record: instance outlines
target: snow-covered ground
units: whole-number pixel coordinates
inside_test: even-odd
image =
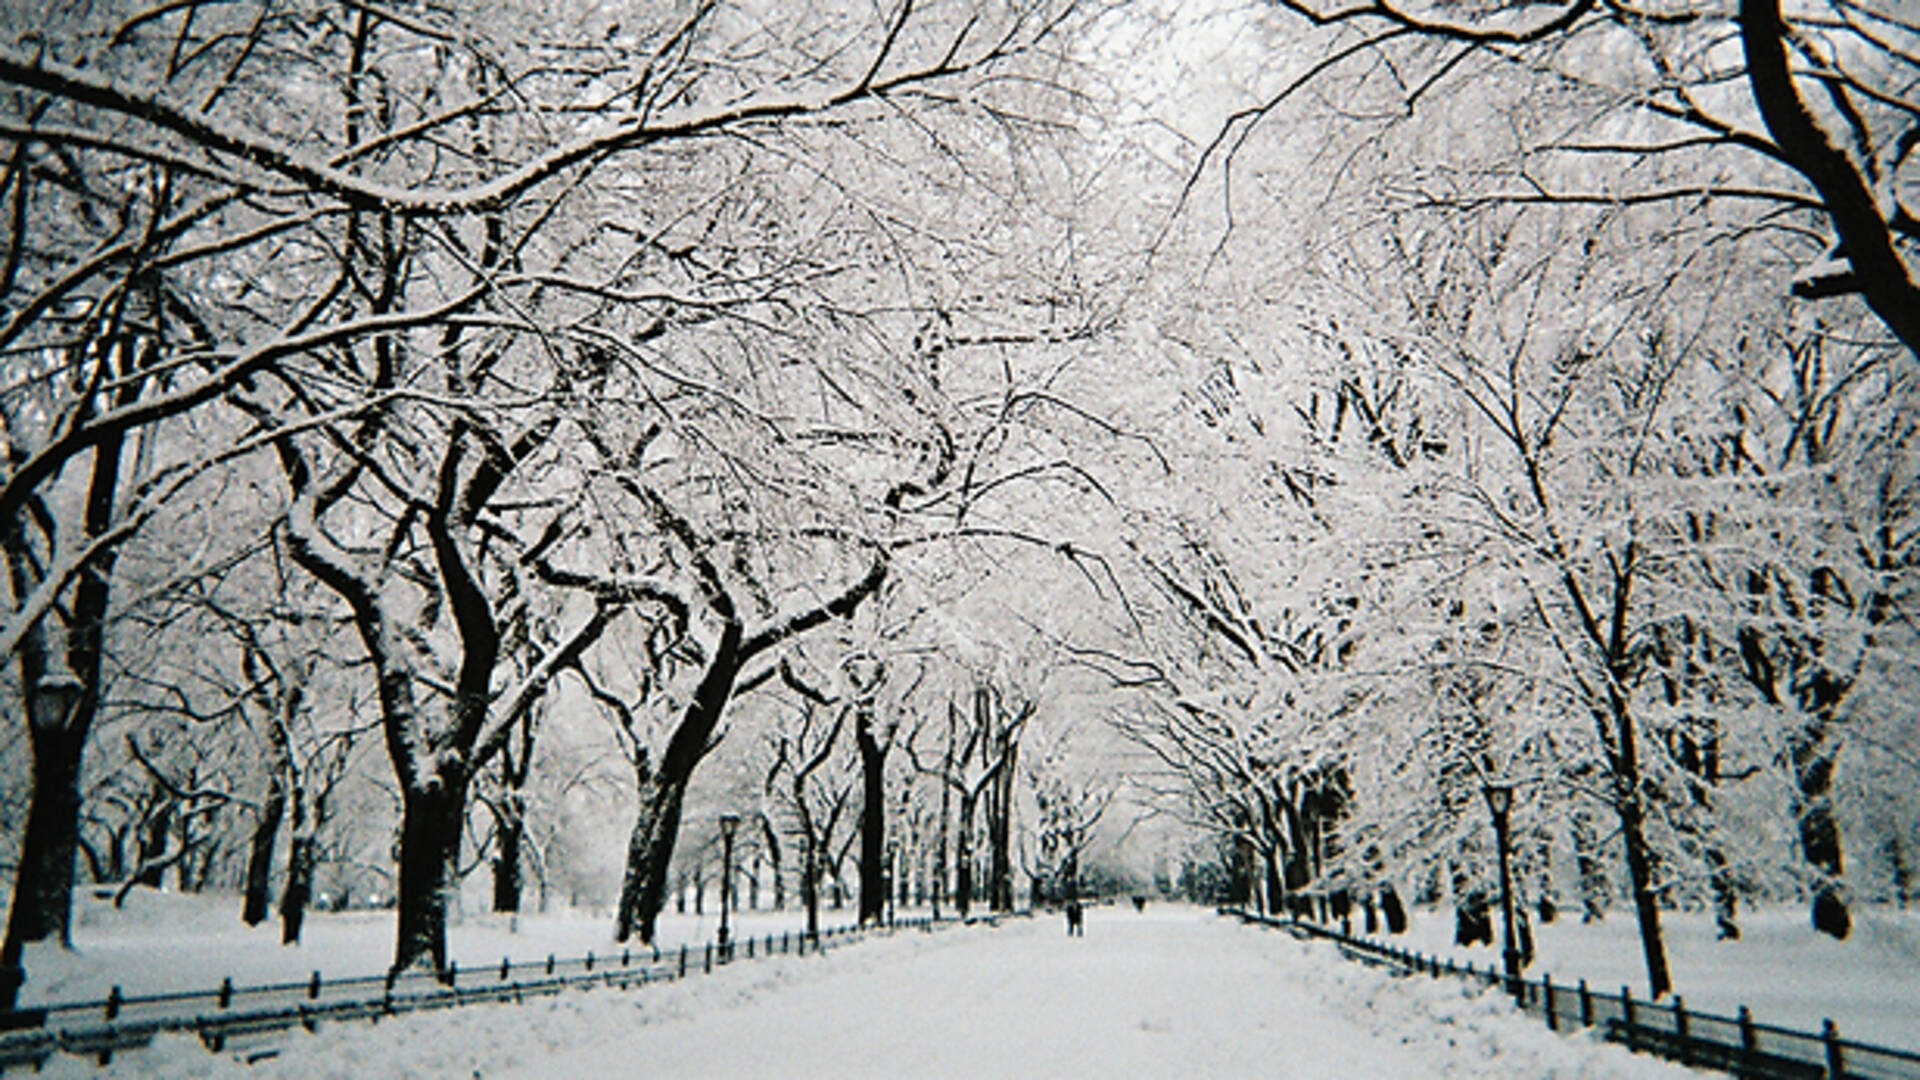
[[[181,991],[211,991],[229,976],[237,987],[304,981],[316,970],[327,980],[384,974],[394,952],[395,916],[390,910],[310,913],[299,945],[282,947],[277,919],[250,929],[240,922],[238,896],[177,894],[136,889],[117,910],[108,899],[88,893],[77,897],[73,951],[49,945],[30,946],[24,958],[29,977],[20,997],[23,1005],[100,1000],[117,984],[129,996]],[[497,967],[504,957],[517,963],[541,960],[551,953],[562,959],[619,954],[610,917],[572,911],[511,917],[489,914],[457,916],[448,928],[449,957],[466,971]],[[664,913],[659,920],[656,939],[663,950],[712,941],[719,923],[716,909],[704,915]],[[797,931],[805,924],[802,912],[735,912],[733,928],[736,939]],[[854,912],[821,910],[821,928],[852,923]]]
[[[1718,941],[1708,913],[1663,912],[1662,921],[1675,986],[1692,1010],[1733,1016],[1744,1003],[1758,1022],[1818,1033],[1823,1019],[1834,1018],[1844,1038],[1920,1051],[1920,912],[1855,905],[1853,931],[1844,943],[1813,931],[1804,906],[1779,906],[1743,912],[1741,940]],[[1557,983],[1571,984],[1584,977],[1595,990],[1617,994],[1622,986],[1643,997],[1648,988],[1636,921],[1631,912],[1615,911],[1602,921],[1583,925],[1576,916],[1535,928],[1538,958],[1526,974],[1532,979],[1549,973]],[[1500,964],[1498,948],[1453,946],[1451,912],[1414,911],[1408,934],[1386,940],[1397,946],[1486,968]]]
[[[207,1051],[191,1036],[165,1036],[147,1050],[119,1054],[110,1068],[114,1075],[252,1078],[677,1076],[774,1077],[957,1076],[1644,1077],[1694,1075],[1579,1034],[1560,1036],[1515,1013],[1506,999],[1452,982],[1401,978],[1343,960],[1325,943],[1308,943],[1188,907],[1154,906],[1142,915],[1129,909],[1095,908],[1085,938],[1069,939],[1049,917],[926,933],[908,931],[816,956],[764,958],[679,982],[622,991],[576,991],[515,1005],[482,1005],[363,1024],[341,1023],[278,1037],[278,1056],[250,1067]],[[64,1055],[48,1065],[48,1076],[97,1076],[93,1063]]]

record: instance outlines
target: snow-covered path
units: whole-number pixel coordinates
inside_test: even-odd
[[[848,950],[848,967],[799,988],[744,995],[722,1007],[644,1027],[507,1073],[511,1077],[656,1076],[693,1077],[1408,1077],[1554,1074],[1553,1065],[1528,1052],[1505,1062],[1496,1031],[1458,1031],[1468,1039],[1437,1039],[1427,1030],[1403,1041],[1396,1024],[1448,1026],[1446,1018],[1389,1017],[1316,977],[1325,966],[1349,967],[1332,953],[1187,908],[1153,911],[1102,909],[1091,912],[1086,938],[1068,938],[1057,920],[1015,921],[995,930],[955,931],[944,943],[870,965],[858,963],[860,949]],[[1520,1041],[1570,1066],[1557,1075],[1665,1074],[1665,1067],[1611,1048],[1564,1040],[1496,1012],[1489,1028],[1511,1024]]]
[[[151,1048],[116,1056],[111,1075],[302,1080],[390,1077],[578,1080],[651,1076],[682,1078],[939,1077],[1180,1077],[1541,1078],[1664,1077],[1696,1075],[1581,1035],[1559,1036],[1515,1012],[1498,994],[1469,991],[1457,982],[1401,978],[1345,960],[1325,942],[1303,942],[1194,908],[1159,907],[1145,913],[1103,907],[1089,912],[1086,938],[1068,939],[1057,919],[1012,919],[1001,925],[897,933],[817,955],[765,957],[683,980],[634,989],[573,992],[512,1005],[481,1005],[365,1023],[323,1024],[315,1035],[294,1028],[271,1041],[272,1058],[251,1066],[207,1052],[192,1035],[162,1036]],[[89,1059],[60,1054],[47,1069],[52,1077],[99,1075]]]
[[[625,1038],[557,1057],[514,1076],[614,1076],[641,1060],[650,1076],[842,1076],[1328,1076],[1328,1062],[1343,1063],[1346,1075],[1413,1077],[1433,1075],[1410,1050],[1366,1033],[1310,997],[1303,985],[1272,979],[1272,964],[1250,931],[1187,911],[1164,915],[1098,910],[1084,938],[1067,938],[1059,922],[1017,921],[956,947],[929,949],[883,966],[831,976],[798,993],[773,994],[681,1021],[646,1026]]]

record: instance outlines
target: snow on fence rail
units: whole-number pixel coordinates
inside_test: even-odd
[[[463,969],[451,964],[442,976],[422,972],[323,980],[319,972],[300,982],[236,988],[229,977],[215,990],[124,997],[116,985],[105,999],[0,1011],[0,1073],[20,1064],[38,1067],[58,1051],[95,1056],[106,1065],[114,1052],[145,1046],[161,1032],[196,1032],[210,1051],[219,1052],[299,1026],[313,1032],[322,1021],[365,1019],[485,1002],[518,1001],[567,989],[603,986],[625,988],[713,971],[715,967],[759,957],[816,953],[861,939],[876,929],[934,929],[935,919],[899,919],[881,927],[835,926],[810,937],[803,932],[739,939],[724,947],[714,943],[664,950],[651,946],[564,959],[556,957]],[[268,1048],[242,1055],[249,1062],[273,1056]]]
[[[1744,1005],[1736,1018],[1691,1011],[1678,994],[1665,1004],[1633,998],[1627,986],[1615,994],[1593,991],[1582,978],[1577,984],[1556,984],[1549,973],[1540,980],[1510,979],[1490,965],[1484,970],[1361,938],[1295,919],[1275,919],[1231,907],[1220,910],[1245,921],[1335,942],[1345,955],[1408,973],[1461,978],[1503,988],[1527,1014],[1540,1016],[1550,1029],[1597,1028],[1607,1040],[1685,1064],[1713,1069],[1754,1080],[1920,1080],[1920,1053],[1843,1039],[1831,1018],[1817,1034],[1755,1022]]]

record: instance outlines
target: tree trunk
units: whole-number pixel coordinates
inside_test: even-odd
[[[316,840],[312,834],[303,831],[296,820],[295,831],[289,849],[285,884],[280,903],[283,945],[297,944],[300,940],[306,911],[311,899]]]
[[[809,828],[803,842],[801,877],[801,895],[806,918],[806,933],[809,939],[817,938],[819,927],[819,893],[818,878],[820,861],[817,841]]]
[[[948,882],[952,787],[956,711],[950,702],[947,711],[947,729],[940,775],[940,796],[938,825],[931,886],[932,916],[937,921],[941,916],[941,904]]]
[[[80,800],[79,779],[85,736],[69,727],[63,722],[31,725],[33,784],[0,966],[0,1007],[12,1009],[24,974],[18,968],[25,943],[53,940],[71,946],[71,897],[77,848]],[[29,706],[48,709],[47,695],[32,695]]]
[[[62,630],[54,633],[58,619],[50,612],[26,630],[16,651],[32,751],[32,790],[15,877],[5,939],[0,946],[0,1007],[12,1008],[25,975],[20,965],[24,944],[55,938],[70,946],[72,886],[79,844],[80,782],[83,753],[97,712],[110,581],[117,554],[111,546],[82,566]],[[102,537],[113,523],[125,436],[117,434],[105,437],[95,449],[82,520],[84,538]],[[39,582],[41,572],[24,530],[23,514],[10,512],[0,517],[0,539],[15,597],[25,598]],[[138,382],[128,382],[116,396],[121,405],[130,402],[139,391]]]
[[[1633,722],[1625,702],[1615,694],[1611,705],[1616,737],[1615,798],[1649,983],[1649,996],[1657,1000],[1671,991],[1672,985],[1664,947],[1659,908],[1653,882],[1656,866],[1655,854],[1646,840],[1637,763],[1637,741]]]
[[[886,893],[886,868],[883,861],[885,824],[884,769],[886,752],[875,738],[871,706],[863,703],[858,709],[856,736],[862,767],[863,790],[858,921],[863,925],[880,923],[884,916]]]
[[[709,741],[730,697],[738,671],[747,658],[741,651],[743,632],[737,619],[728,618],[700,683],[674,731],[649,783],[642,786],[639,810],[630,847],[615,938],[623,942],[635,933],[647,945],[654,941],[656,921],[665,896],[668,875],[682,813],[686,786],[697,764],[709,749]]]
[[[644,944],[653,944],[658,913],[664,901],[667,879],[684,800],[684,784],[672,782],[659,772],[642,785],[640,806],[631,837],[616,926],[616,940],[624,942],[635,936]]]
[[[1392,886],[1387,886],[1381,892],[1380,901],[1388,932],[1397,935],[1405,932],[1409,926],[1405,908],[1396,891]]]
[[[246,872],[242,918],[247,926],[257,926],[267,918],[270,904],[270,876],[273,856],[286,806],[286,793],[283,781],[277,774],[269,780],[268,794],[263,806],[261,816],[253,832]]]
[[[138,830],[135,860],[136,869],[133,884],[154,889],[161,887],[167,861],[168,837],[175,809],[156,780],[152,793],[155,803]]]
[[[1623,797],[1619,812],[1628,870],[1633,893],[1644,958],[1648,975],[1650,996],[1656,1000],[1670,991],[1672,986],[1665,954],[1658,903],[1652,885],[1655,863],[1653,854],[1645,840],[1642,816],[1636,794]]]
[[[1590,811],[1582,805],[1574,809],[1571,821],[1573,844],[1578,875],[1583,924],[1604,920],[1608,898],[1608,890],[1606,869]]]
[[[1804,859],[1821,875],[1815,883],[1811,919],[1814,928],[1843,941],[1851,930],[1850,912],[1841,887],[1843,868],[1840,828],[1832,810],[1832,785],[1835,767],[1834,751],[1826,734],[1825,715],[1837,705],[1841,691],[1826,688],[1832,683],[1823,672],[1815,674],[1808,700],[1822,718],[1809,725],[1792,744],[1792,759],[1800,803],[1799,834]]]
[[[1012,798],[1017,744],[1004,741],[1000,769],[993,782],[994,795],[989,805],[989,839],[990,847],[989,906],[993,911],[1010,912],[1013,908],[1011,842]]]
[[[975,797],[963,794],[960,801],[958,829],[955,838],[955,851],[956,881],[954,893],[954,902],[958,917],[964,920],[969,914],[974,893],[973,882],[972,822]]]
[[[1266,890],[1267,894],[1265,908],[1268,915],[1279,915],[1284,901],[1285,891],[1281,875],[1280,862],[1277,845],[1269,845],[1263,855]]]
[[[503,801],[506,805],[506,811],[498,821],[495,841],[496,851],[491,863],[492,877],[492,903],[494,911],[500,913],[518,913],[521,909],[522,875],[521,865],[525,828],[524,811],[515,795],[509,795]]]
[[[445,765],[428,783],[403,790],[398,889],[398,925],[393,973],[424,968],[443,978],[446,968],[445,928],[449,906],[458,901],[458,854],[465,823],[466,778]]]
[[[759,817],[764,847],[769,865],[774,910],[784,911],[786,898],[782,863],[783,855],[778,836],[769,819],[764,814]]]

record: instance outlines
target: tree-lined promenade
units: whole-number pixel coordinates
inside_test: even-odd
[[[29,946],[70,941],[76,888],[232,889],[250,926],[275,913],[292,946],[312,905],[393,907],[395,969],[448,973],[446,922],[463,905],[604,907],[620,942],[652,943],[663,910],[848,905],[868,924],[898,904],[962,913],[1136,890],[1397,922],[1416,903],[1450,907],[1466,940],[1512,907],[1517,966],[1536,923],[1632,913],[1649,995],[1674,991],[1662,914],[1708,904],[1729,941],[1753,901],[1804,903],[1812,929],[1844,941],[1861,905],[1909,898],[1920,853],[1914,634],[1920,26],[1891,0],[1730,6],[1219,4],[1176,14],[1045,0],[802,7],[696,0],[639,16],[581,3],[188,2],[14,5],[0,19],[0,550],[6,558],[4,824],[11,881],[0,1006],[16,1000]]]

